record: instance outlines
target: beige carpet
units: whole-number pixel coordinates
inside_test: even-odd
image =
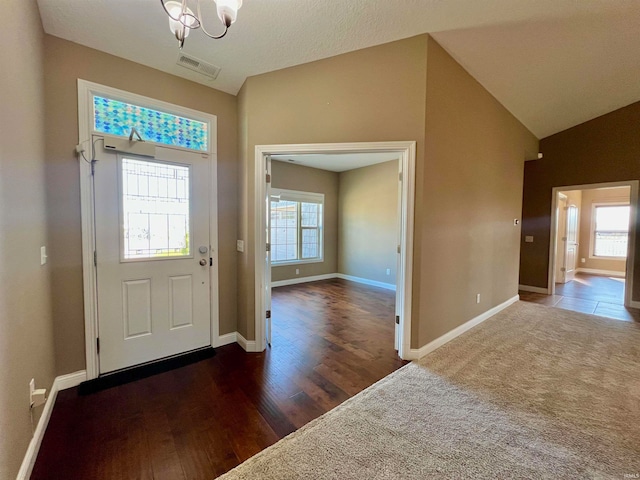
[[[368,479],[483,478],[640,478],[640,325],[531,304],[519,302],[424,358],[420,363],[411,363],[227,473],[223,479]]]

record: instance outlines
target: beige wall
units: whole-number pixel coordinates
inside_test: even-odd
[[[434,41],[430,41],[428,53],[426,117],[426,149],[423,175],[419,178],[424,193],[416,208],[416,218],[422,218],[422,238],[417,242],[414,269],[423,276],[413,295],[420,300],[414,314],[420,318],[418,329],[412,332],[417,345],[423,345],[517,294],[520,228],[513,223],[521,214],[523,170],[524,159],[535,157],[538,147],[538,140]],[[476,293],[481,293],[481,304],[476,304]]]
[[[239,256],[238,331],[247,338],[254,339],[254,175],[254,145],[273,144],[410,140],[417,140],[416,199],[414,250],[412,347],[416,348],[517,294],[519,230],[512,221],[520,216],[523,161],[537,154],[538,141],[480,85],[426,34],[275,72],[248,78],[239,95],[239,150],[241,159],[239,207],[241,219],[239,226],[240,236],[246,243],[245,253]],[[481,305],[475,305],[475,293],[483,294]]]
[[[338,272],[353,276],[395,285],[397,265],[398,225],[398,160],[369,166],[340,173],[339,203]],[[386,275],[386,269],[390,269],[390,274]]]
[[[53,302],[56,345],[56,372],[60,374],[85,369],[80,205],[79,198],[79,169],[74,147],[78,142],[77,79],[79,78],[216,115],[218,123],[218,194],[220,306],[220,334],[236,331],[236,254],[235,243],[237,232],[237,185],[238,179],[236,145],[238,123],[236,97],[141,65],[54,37],[45,36],[47,193]]]
[[[595,189],[589,189],[582,192],[583,203],[580,218],[580,229],[579,262],[578,267],[592,269],[612,271],[624,274],[626,270],[626,258],[622,259],[607,259],[590,257],[592,250],[592,244],[594,239],[591,233],[593,206],[595,204],[613,203],[616,204],[624,203],[629,204],[630,200],[630,187],[617,187],[619,188]],[[582,258],[586,259],[584,263],[580,262]]]
[[[551,191],[553,187],[573,186],[640,179],[640,144],[637,127],[640,123],[640,101],[544,139],[539,143],[544,159],[526,162],[523,201],[523,239],[520,263],[520,284],[546,288],[549,254]],[[633,300],[640,300],[640,255],[635,256]],[[534,243],[524,243],[524,235],[534,235]]]
[[[47,246],[45,179],[43,33],[35,0],[7,0],[2,3],[3,14],[8,19],[3,30],[4,45],[0,52],[0,59],[3,69],[0,79],[0,329],[0,479],[15,479],[32,435],[32,427],[29,409],[29,380],[34,377],[37,387],[50,389],[54,378],[54,347],[50,298],[50,265],[40,266],[40,246]],[[37,422],[42,411],[41,406],[34,411],[33,421]]]
[[[324,247],[323,262],[315,263],[306,263],[294,265],[272,266],[272,281],[277,281],[310,276],[337,273],[338,213],[338,173],[334,172],[276,161],[271,162],[272,176],[271,187],[276,188],[318,193],[324,194]],[[297,268],[300,274],[294,273]]]
[[[240,213],[239,234],[245,241],[245,252],[238,257],[239,278],[238,289],[238,331],[249,340],[254,338],[254,246],[253,242],[254,202],[254,145],[274,144],[346,142],[396,140],[417,140],[418,159],[424,157],[424,116],[427,36],[420,36],[342,55],[282,70],[248,78],[239,93],[239,151],[241,160],[239,209]]]

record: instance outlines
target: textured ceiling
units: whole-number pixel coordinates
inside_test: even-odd
[[[235,95],[246,77],[428,32],[509,110],[540,138],[567,128],[640,99],[640,41],[640,0],[246,0],[227,36],[221,40],[210,40],[196,30],[187,38],[184,52],[223,68],[217,80],[212,81],[176,65],[178,50],[159,0],[38,0],[44,27],[48,33],[204,84]],[[218,27],[214,9],[205,8],[212,23],[211,31]]]

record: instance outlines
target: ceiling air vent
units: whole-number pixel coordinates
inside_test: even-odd
[[[216,79],[221,69],[218,67],[196,58],[183,53],[181,53],[178,58],[176,64],[191,70],[197,72],[214,80]]]

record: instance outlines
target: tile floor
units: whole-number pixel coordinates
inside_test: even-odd
[[[566,284],[556,284],[556,294],[551,296],[543,294],[519,291],[521,300],[550,306],[622,320],[640,322],[640,309],[624,308],[624,279],[611,277],[591,275],[578,273],[574,280]]]

